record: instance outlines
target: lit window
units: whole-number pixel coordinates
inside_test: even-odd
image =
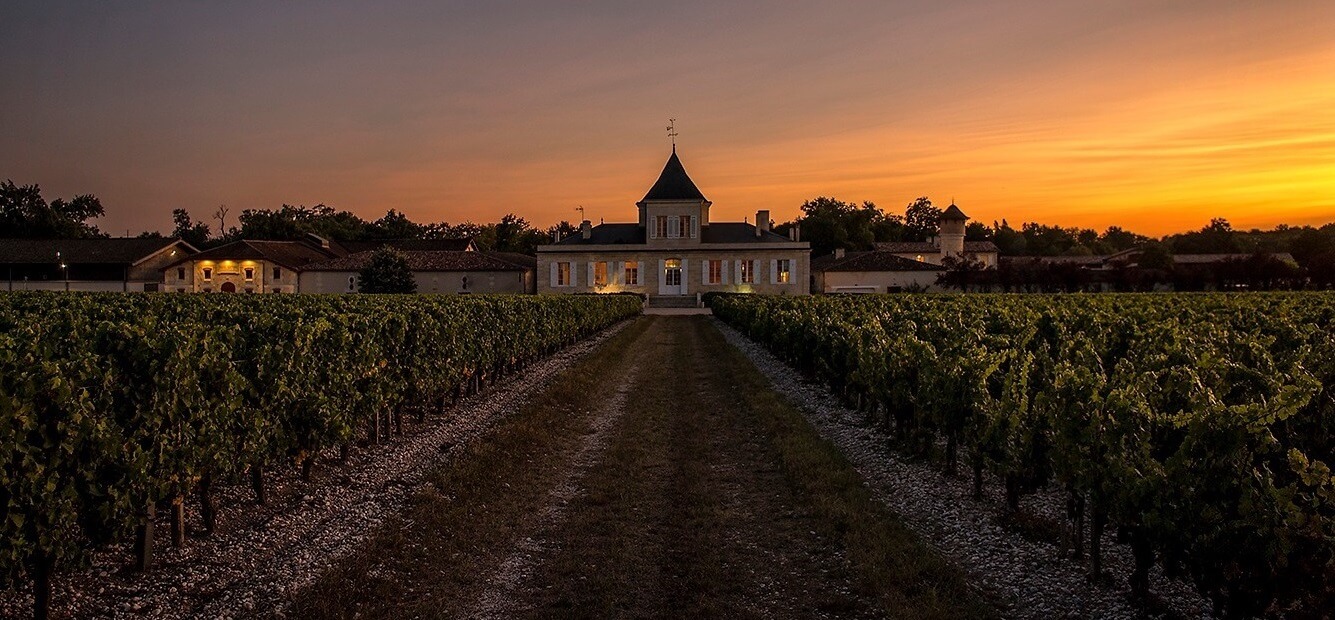
[[[639,283],[638,278],[639,270],[637,261],[627,261],[625,264],[625,285],[638,285]]]
[[[608,275],[608,266],[607,262],[596,262],[594,265],[594,285],[600,287],[607,285]]]
[[[556,286],[570,286],[570,262],[561,262],[557,264],[557,279]]]
[[[211,281],[213,272],[212,268],[204,268],[202,271],[204,281]]]
[[[755,271],[755,260],[743,260],[740,265],[741,267],[741,283],[754,283]]]
[[[185,267],[177,267],[177,280],[185,280]]]
[[[790,283],[791,279],[791,263],[790,259],[779,259],[777,262],[777,281],[782,284]]]
[[[719,284],[722,282],[723,262],[722,260],[710,260],[708,263],[708,284]]]
[[[244,269],[244,274],[245,280],[250,281],[254,280],[254,267],[248,267]]]
[[[678,286],[681,284],[682,274],[681,261],[678,259],[670,259],[665,261],[665,286]]]
[[[273,267],[273,279],[276,280],[281,279],[282,272],[281,267]]]

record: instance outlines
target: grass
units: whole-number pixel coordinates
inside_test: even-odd
[[[859,577],[859,586],[877,598],[888,615],[895,618],[977,618],[998,616],[998,611],[976,593],[961,570],[935,552],[872,495],[850,463],[834,445],[823,438],[787,400],[771,389],[769,382],[741,352],[727,344],[720,332],[712,329],[708,337],[713,348],[726,351],[724,364],[730,369],[735,392],[748,395],[736,404],[746,409],[770,436],[788,481],[810,499],[823,532],[839,541]]]
[[[461,617],[476,612],[473,603],[498,588],[489,580],[521,543],[531,552],[517,588],[503,592],[500,615],[519,617],[712,617],[985,618],[998,613],[974,592],[960,570],[945,561],[872,496],[840,451],[822,438],[739,351],[730,346],[706,318],[642,318],[561,376],[552,386],[432,476],[432,485],[416,494],[409,510],[380,529],[367,545],[298,595],[291,614],[297,617]],[[626,404],[600,444],[590,444],[590,423],[626,381],[631,381]],[[550,519],[553,485],[573,480],[575,490]],[[599,447],[579,462],[580,447]]]

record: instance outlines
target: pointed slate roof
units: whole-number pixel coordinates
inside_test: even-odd
[[[684,167],[677,155],[674,147],[672,153],[658,179],[641,201],[664,200],[694,200],[703,201],[707,200],[685,171]]]
[[[970,219],[953,203],[941,214],[940,219],[945,220],[966,220]]]

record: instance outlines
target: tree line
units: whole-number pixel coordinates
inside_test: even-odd
[[[419,238],[474,238],[480,249],[532,254],[537,246],[577,231],[577,226],[565,220],[541,230],[513,212],[491,223],[418,223],[393,208],[374,221],[322,204],[311,206],[283,204],[279,209],[244,209],[231,221],[229,208],[221,205],[209,219],[198,219],[185,209],[173,209],[171,235],[204,249],[239,239],[297,239],[309,232],[338,241]],[[1221,253],[1262,254],[1291,253],[1301,268],[1313,273],[1335,264],[1335,222],[1320,227],[1280,225],[1270,230],[1235,231],[1226,219],[1216,218],[1203,228],[1155,239],[1111,225],[1103,231],[1026,222],[1016,229],[1003,219],[990,225],[975,221],[966,226],[966,241],[993,241],[1002,256],[1075,256],[1106,255],[1137,247],[1153,255]],[[816,257],[840,249],[856,251],[873,249],[876,242],[925,241],[936,235],[941,209],[925,196],[908,203],[901,214],[888,212],[869,201],[854,203],[823,196],[803,202],[798,219],[774,227],[782,235],[796,225]],[[90,194],[46,201],[37,185],[18,186],[9,180],[0,184],[0,238],[68,238],[107,237],[92,221],[105,213],[98,198]],[[141,236],[161,236],[158,232],[145,232]]]

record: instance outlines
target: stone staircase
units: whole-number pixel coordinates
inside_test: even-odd
[[[681,296],[649,296],[648,308],[695,308],[699,306],[695,294]]]

